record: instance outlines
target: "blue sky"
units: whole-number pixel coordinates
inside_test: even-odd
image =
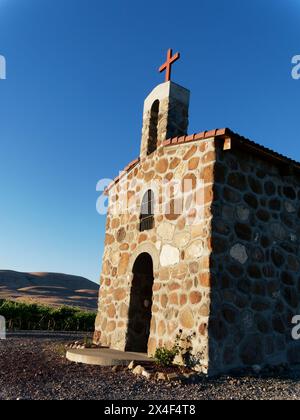
[[[300,53],[300,4],[298,0],[180,0],[147,2],[131,0],[0,0],[0,53],[7,59],[7,81],[0,80],[0,144],[1,148],[0,185],[1,200],[0,213],[0,268],[27,271],[51,271],[82,275],[97,282],[100,275],[105,219],[96,213],[96,184],[99,179],[112,177],[139,153],[143,102],[147,94],[164,78],[157,71],[170,47],[181,52],[183,58],[174,67],[173,80],[192,90],[189,133],[221,127],[229,127],[243,135],[300,161],[299,136],[299,106],[300,82],[291,78],[291,58]]]

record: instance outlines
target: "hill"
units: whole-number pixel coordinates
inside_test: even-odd
[[[71,275],[52,273],[23,273],[5,270],[0,270],[0,299],[4,299],[29,303],[36,303],[56,307],[64,305],[76,307],[85,310],[97,311],[97,306],[99,286],[85,278]]]

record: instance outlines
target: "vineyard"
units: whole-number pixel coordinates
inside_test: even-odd
[[[85,312],[76,308],[68,307],[53,308],[45,306],[8,301],[9,300],[0,300],[0,316],[3,316],[6,320],[6,328],[11,331],[22,330],[65,331],[83,331],[90,332],[94,331],[94,326],[96,314],[92,312]]]

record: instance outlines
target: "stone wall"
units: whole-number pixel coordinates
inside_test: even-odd
[[[215,171],[211,268],[211,304],[209,327],[210,367],[212,371],[222,371],[244,366],[300,362],[300,348],[296,341],[292,340],[291,334],[293,326],[291,322],[293,316],[300,313],[300,279],[299,275],[300,261],[299,245],[300,235],[300,176],[285,176],[280,168],[244,151],[235,150],[233,142],[233,149],[227,152],[219,151]]]
[[[208,338],[207,333],[210,302],[209,276],[211,227],[211,209],[213,186],[212,179],[215,160],[215,145],[214,139],[177,146],[161,147],[130,172],[122,188],[118,183],[110,192],[110,207],[108,212],[99,304],[99,313],[96,323],[96,339],[103,345],[121,350],[125,349],[131,286],[133,277],[132,270],[137,257],[145,251],[151,255],[154,265],[154,280],[151,330],[148,349],[150,355],[154,354],[156,348],[163,346],[172,347],[176,336],[181,328],[187,335],[195,332],[194,349],[201,359],[203,366],[207,368],[208,358]],[[153,181],[158,181],[158,186],[165,181],[169,182],[175,179],[181,181],[190,179],[190,190],[187,195],[187,211],[184,216],[175,212],[166,213],[158,211],[155,217],[155,228],[149,231],[139,233],[139,206],[145,191],[153,186]],[[130,213],[112,215],[113,203],[120,198],[120,193],[126,185],[128,199],[133,200],[138,197],[138,208]],[[196,206],[196,180],[204,179],[203,197],[205,204],[202,210],[203,214],[198,218]],[[153,189],[158,203],[162,201],[161,193]]]
[[[187,335],[196,333],[193,343],[194,353],[201,362],[203,371],[214,373],[247,366],[300,362],[300,345],[291,338],[293,316],[300,314],[300,250],[300,179],[298,175],[286,176],[280,168],[253,154],[235,148],[234,140],[230,150],[224,150],[222,138],[210,139],[161,147],[149,157],[145,158],[130,172],[126,181],[127,199],[137,198],[139,203],[153,181],[192,180],[190,196],[195,197],[194,187],[201,178],[204,182],[203,196],[204,206],[202,216],[197,219],[197,208],[190,205],[188,213],[184,215],[173,213],[158,212],[155,216],[155,228],[149,231],[139,233],[139,204],[134,211],[112,215],[112,209],[124,188],[117,184],[110,192],[110,207],[108,215],[99,304],[99,312],[96,323],[95,339],[103,345],[122,350],[126,348],[126,339],[133,265],[140,254],[146,252],[151,255],[154,266],[153,300],[151,330],[148,348],[149,355],[153,355],[156,348],[163,346],[171,347],[180,329]],[[158,205],[162,199],[160,192],[155,190]]]

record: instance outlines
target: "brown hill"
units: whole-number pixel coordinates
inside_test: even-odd
[[[78,307],[85,310],[97,311],[98,292],[99,288],[96,284],[85,278],[71,275],[51,273],[23,273],[12,271],[0,270],[0,299],[6,299],[31,303],[37,303],[52,306],[60,306],[64,305]]]

